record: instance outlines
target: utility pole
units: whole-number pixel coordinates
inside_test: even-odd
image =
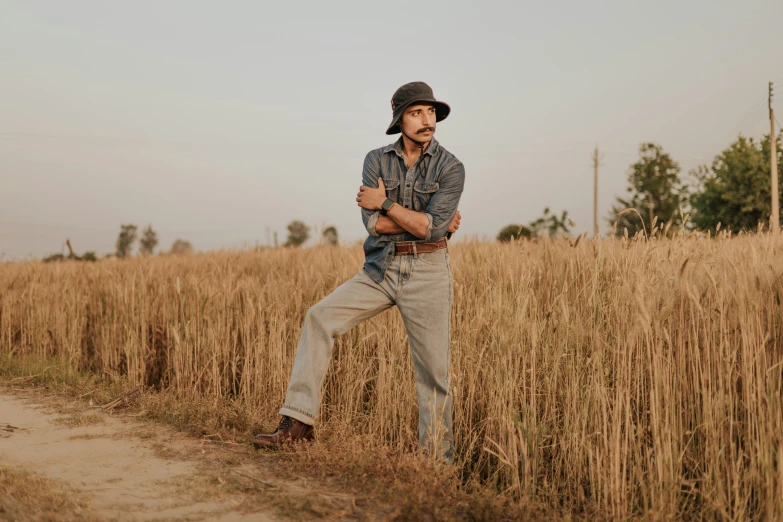
[[[772,206],[770,229],[774,232],[778,232],[780,227],[778,178],[777,155],[777,149],[775,131],[775,124],[774,111],[772,106],[773,90],[773,82],[769,82],[769,94],[768,98],[770,125],[770,155]]]
[[[597,143],[596,145],[593,156],[594,184],[594,199],[593,203],[594,209],[593,215],[594,233],[594,237],[598,237],[599,232],[598,217],[598,168],[600,163],[599,153]]]
[[[648,193],[649,211],[649,221],[650,229],[652,229],[652,225],[654,218],[654,203],[652,191]],[[648,230],[648,234],[649,233],[653,232],[650,230]]]

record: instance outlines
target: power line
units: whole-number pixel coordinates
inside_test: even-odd
[[[747,118],[754,110],[757,111],[763,107],[763,101],[765,98],[765,94],[760,94],[756,100],[734,126],[735,129],[739,129],[744,122]]]

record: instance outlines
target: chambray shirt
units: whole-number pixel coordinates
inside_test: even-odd
[[[375,188],[379,187],[378,178],[383,178],[388,198],[406,208],[424,213],[429,222],[426,237],[421,239],[408,232],[400,234],[377,234],[376,227],[380,212],[361,208],[362,218],[369,235],[364,244],[365,262],[363,269],[377,283],[382,282],[394,254],[394,243],[403,241],[432,242],[449,235],[448,228],[455,214],[464,186],[465,172],[464,165],[433,138],[427,148],[411,168],[407,168],[404,158],[402,137],[396,143],[368,152],[364,162],[362,180],[364,186]]]

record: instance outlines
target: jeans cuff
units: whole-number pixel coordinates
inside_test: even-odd
[[[290,417],[303,423],[312,426],[316,420],[314,416],[302,410],[289,405],[284,405],[279,411],[279,415],[284,415]]]

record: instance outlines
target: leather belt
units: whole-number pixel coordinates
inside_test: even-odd
[[[395,255],[411,255],[415,253],[430,253],[443,248],[447,248],[447,239],[444,237],[435,242],[401,242],[395,243]]]

